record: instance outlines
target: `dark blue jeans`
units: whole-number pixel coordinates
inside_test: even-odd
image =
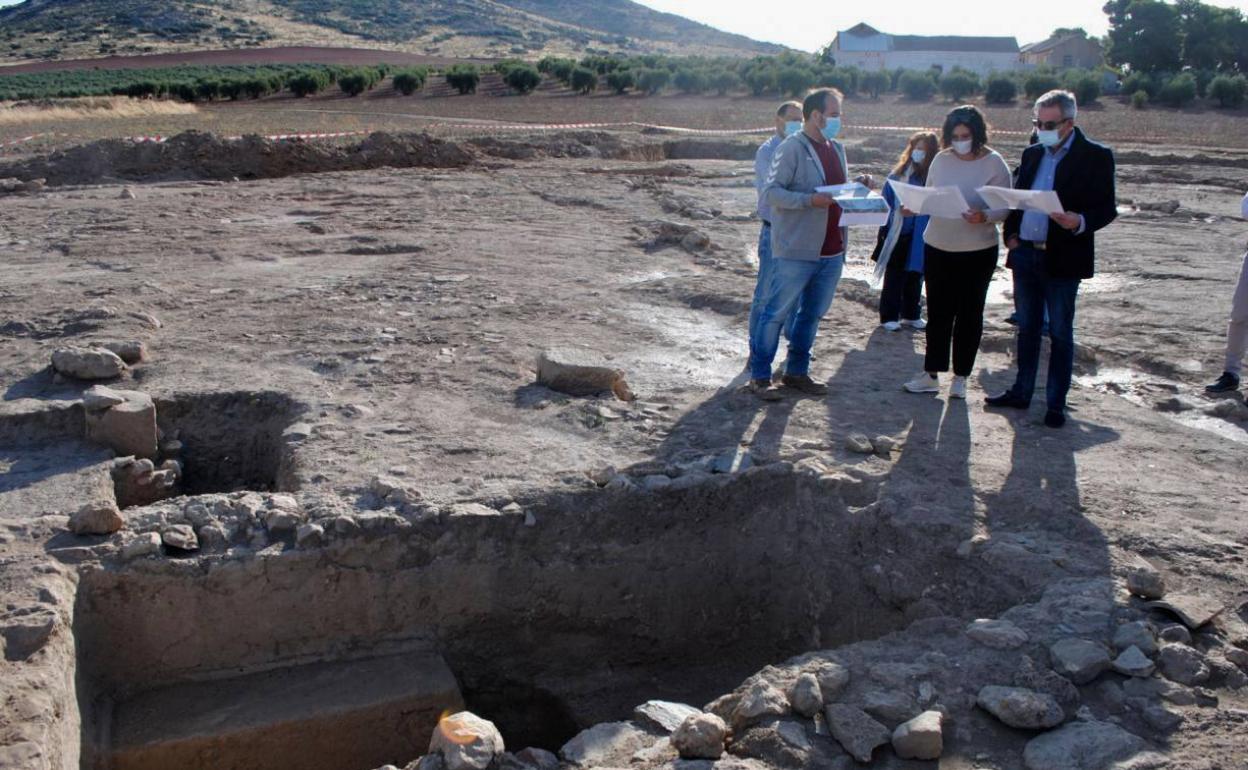
[[[832,304],[844,266],[844,255],[813,260],[775,258],[760,316],[751,334],[750,347],[750,366],[752,379],[771,379],[772,364],[777,353],[782,327],[789,326],[791,331],[785,374],[808,375],[811,351],[820,322]]]
[[[1046,387],[1047,406],[1050,411],[1064,411],[1072,377],[1074,358],[1074,315],[1080,279],[1059,279],[1049,276],[1045,267],[1044,254],[1025,245],[1011,253],[1015,300],[1018,314],[1017,349],[1017,375],[1012,391],[1027,401],[1033,396],[1038,369],[1043,327],[1047,310],[1051,348]]]

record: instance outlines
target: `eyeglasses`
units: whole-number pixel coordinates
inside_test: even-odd
[[[1057,121],[1047,121],[1033,120],[1034,126],[1039,129],[1049,131],[1057,129],[1060,125],[1072,119],[1068,118],[1064,118]]]

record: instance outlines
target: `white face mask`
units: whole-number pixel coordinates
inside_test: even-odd
[[[971,153],[973,146],[973,140],[968,140],[960,141],[954,140],[951,144],[955,152],[961,155],[968,155]]]
[[[922,149],[914,149],[911,154],[912,163],[916,165],[920,165],[926,160],[926,152]]]

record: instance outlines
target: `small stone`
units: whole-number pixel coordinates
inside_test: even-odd
[[[147,351],[145,343],[141,341],[127,341],[125,342],[113,342],[105,343],[102,347],[112,352],[120,358],[128,365],[134,365],[147,359]]]
[[[161,539],[166,546],[183,551],[193,551],[199,549],[198,538],[190,525],[180,524],[182,525],[174,525],[164,528],[161,533]]]
[[[645,476],[642,480],[642,487],[649,491],[656,491],[664,489],[672,485],[672,480],[669,476],[662,474],[652,474]]]
[[[1147,724],[1160,732],[1171,732],[1179,727],[1183,721],[1182,714],[1172,711],[1161,705],[1154,704],[1148,706],[1141,712],[1141,716]]]
[[[589,472],[588,476],[594,484],[600,487],[605,487],[618,473],[617,469],[613,466],[608,466],[602,467]]]
[[[124,526],[125,522],[116,503],[111,501],[93,501],[83,506],[69,518],[69,528],[73,533],[81,535],[103,535],[110,534],[119,530]]]
[[[1232,647],[1227,649],[1224,653],[1224,657],[1230,662],[1237,666],[1243,671],[1248,672],[1248,650],[1240,649],[1236,647]]]
[[[850,671],[845,667],[836,663],[825,663],[815,672],[825,704],[835,699],[848,685],[850,681]]]
[[[789,691],[789,700],[794,712],[811,719],[821,711],[824,703],[821,689],[817,677],[811,673],[803,673],[797,679]]]
[[[942,722],[943,716],[941,712],[932,710],[924,712],[897,727],[893,732],[891,740],[894,750],[901,759],[935,760],[941,756],[943,749]]]
[[[1189,686],[1203,683],[1210,678],[1210,668],[1202,655],[1195,649],[1184,644],[1175,643],[1164,646],[1158,655],[1158,666],[1163,676],[1174,682]]]
[[[608,392],[623,401],[632,401],[636,398],[626,381],[623,371],[606,363],[601,356],[586,350],[563,348],[545,351],[537,358],[537,382],[553,390],[575,396],[590,396]]]
[[[89,412],[102,411],[126,402],[126,399],[120,392],[102,385],[95,385],[84,392],[82,398],[84,408]]]
[[[320,524],[304,523],[298,526],[296,530],[296,546],[299,548],[314,548],[323,544],[324,540],[324,529]]]
[[[302,514],[293,511],[282,509],[268,511],[264,517],[265,525],[269,532],[276,535],[284,533],[295,532],[303,520]]]
[[[518,503],[513,501],[504,506],[500,510],[501,513],[509,515],[518,515],[524,513],[524,508]]]
[[[1184,626],[1180,624],[1174,623],[1161,628],[1158,634],[1161,641],[1169,643],[1191,644],[1192,638],[1190,631]]]
[[[913,698],[903,692],[895,690],[880,691],[867,692],[863,698],[862,706],[863,710],[887,726],[895,726],[912,718],[920,711]]]
[[[629,756],[658,740],[652,735],[645,732],[629,722],[609,722],[595,725],[580,732],[560,748],[560,757],[567,762],[588,767],[610,766],[610,759],[621,756]]]
[[[1134,595],[1145,599],[1154,600],[1161,599],[1164,595],[1166,590],[1164,578],[1160,572],[1150,564],[1142,559],[1137,559],[1127,572],[1127,588]]]
[[[876,450],[869,438],[865,434],[856,433],[848,436],[845,441],[845,446],[847,450],[853,453],[867,455],[874,454]]]
[[[1065,714],[1060,704],[1050,695],[1021,688],[996,686],[986,686],[979,691],[976,701],[977,705],[987,711],[1008,726],[1023,729],[1049,729],[1062,723],[1065,719]]]
[[[162,540],[160,534],[153,532],[141,534],[123,546],[120,555],[123,560],[128,561],[160,553]]]
[[[223,551],[228,543],[228,537],[224,528],[216,524],[210,524],[200,528],[197,533],[198,538],[201,550],[211,552]]]
[[[891,741],[891,731],[860,709],[846,704],[835,703],[826,706],[825,715],[828,726],[833,736],[847,752],[859,762],[866,763],[871,761],[872,753],[877,747],[887,744]]]
[[[652,725],[664,732],[669,734],[676,730],[688,717],[702,713],[701,710],[689,705],[657,700],[651,700],[636,707],[633,712],[633,719],[643,725]]]
[[[118,197],[123,200],[133,200],[137,197],[133,189],[128,187],[124,187],[121,191]]]
[[[1115,631],[1112,642],[1115,649],[1121,652],[1131,647],[1137,647],[1144,655],[1152,657],[1158,650],[1157,641],[1148,623],[1141,620],[1120,625]]]
[[[1112,663],[1112,667],[1115,672],[1128,676],[1145,678],[1151,676],[1156,668],[1154,664],[1138,647],[1132,646],[1121,653]]]
[[[558,770],[559,766],[559,758],[553,753],[544,749],[534,747],[530,747],[522,750],[516,754],[516,758],[520,761],[539,770]]]
[[[53,352],[51,359],[54,370],[66,376],[84,380],[114,379],[121,376],[127,368],[123,360],[113,352],[100,348],[66,347]]]
[[[700,759],[717,760],[723,755],[725,742],[727,738],[727,725],[720,717],[709,713],[699,713],[687,717],[672,734],[671,743],[682,759]]]
[[[1028,643],[1029,637],[1025,631],[1009,621],[986,619],[977,619],[970,624],[966,630],[967,635],[977,642],[991,648],[1001,650],[1015,649]]]
[[[896,441],[892,437],[881,435],[874,438],[871,443],[876,454],[885,457],[889,457],[896,447]]]
[[[298,501],[293,495],[285,494],[273,494],[268,497],[268,506],[273,509],[277,509],[291,511],[297,511],[300,509]]]
[[[1111,663],[1108,653],[1103,646],[1087,640],[1075,638],[1067,638],[1054,643],[1049,649],[1053,669],[1077,685],[1082,685],[1090,682],[1110,667]]]
[[[447,770],[486,770],[500,761],[505,750],[503,738],[493,723],[483,719],[470,712],[462,711],[440,719],[429,744],[429,754],[441,754]]]
[[[39,611],[8,617],[0,621],[0,653],[9,660],[24,660],[45,647],[56,627],[56,616],[54,612],[46,609]]]

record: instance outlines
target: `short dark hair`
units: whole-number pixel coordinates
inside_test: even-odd
[[[810,91],[805,97],[802,104],[803,119],[808,120],[813,112],[817,110],[822,112],[826,110],[828,96],[834,97],[839,103],[843,101],[843,94],[838,90],[834,88],[821,88]]]
[[[793,109],[802,110],[802,104],[795,101],[786,101],[779,106],[776,112],[776,117],[783,117],[788,110]]]
[[[952,133],[957,126],[964,125],[972,132],[972,152],[976,153],[988,144],[988,133],[989,127],[983,114],[976,106],[967,104],[957,107],[949,112],[943,124],[941,139],[941,148],[948,148],[952,146]]]

